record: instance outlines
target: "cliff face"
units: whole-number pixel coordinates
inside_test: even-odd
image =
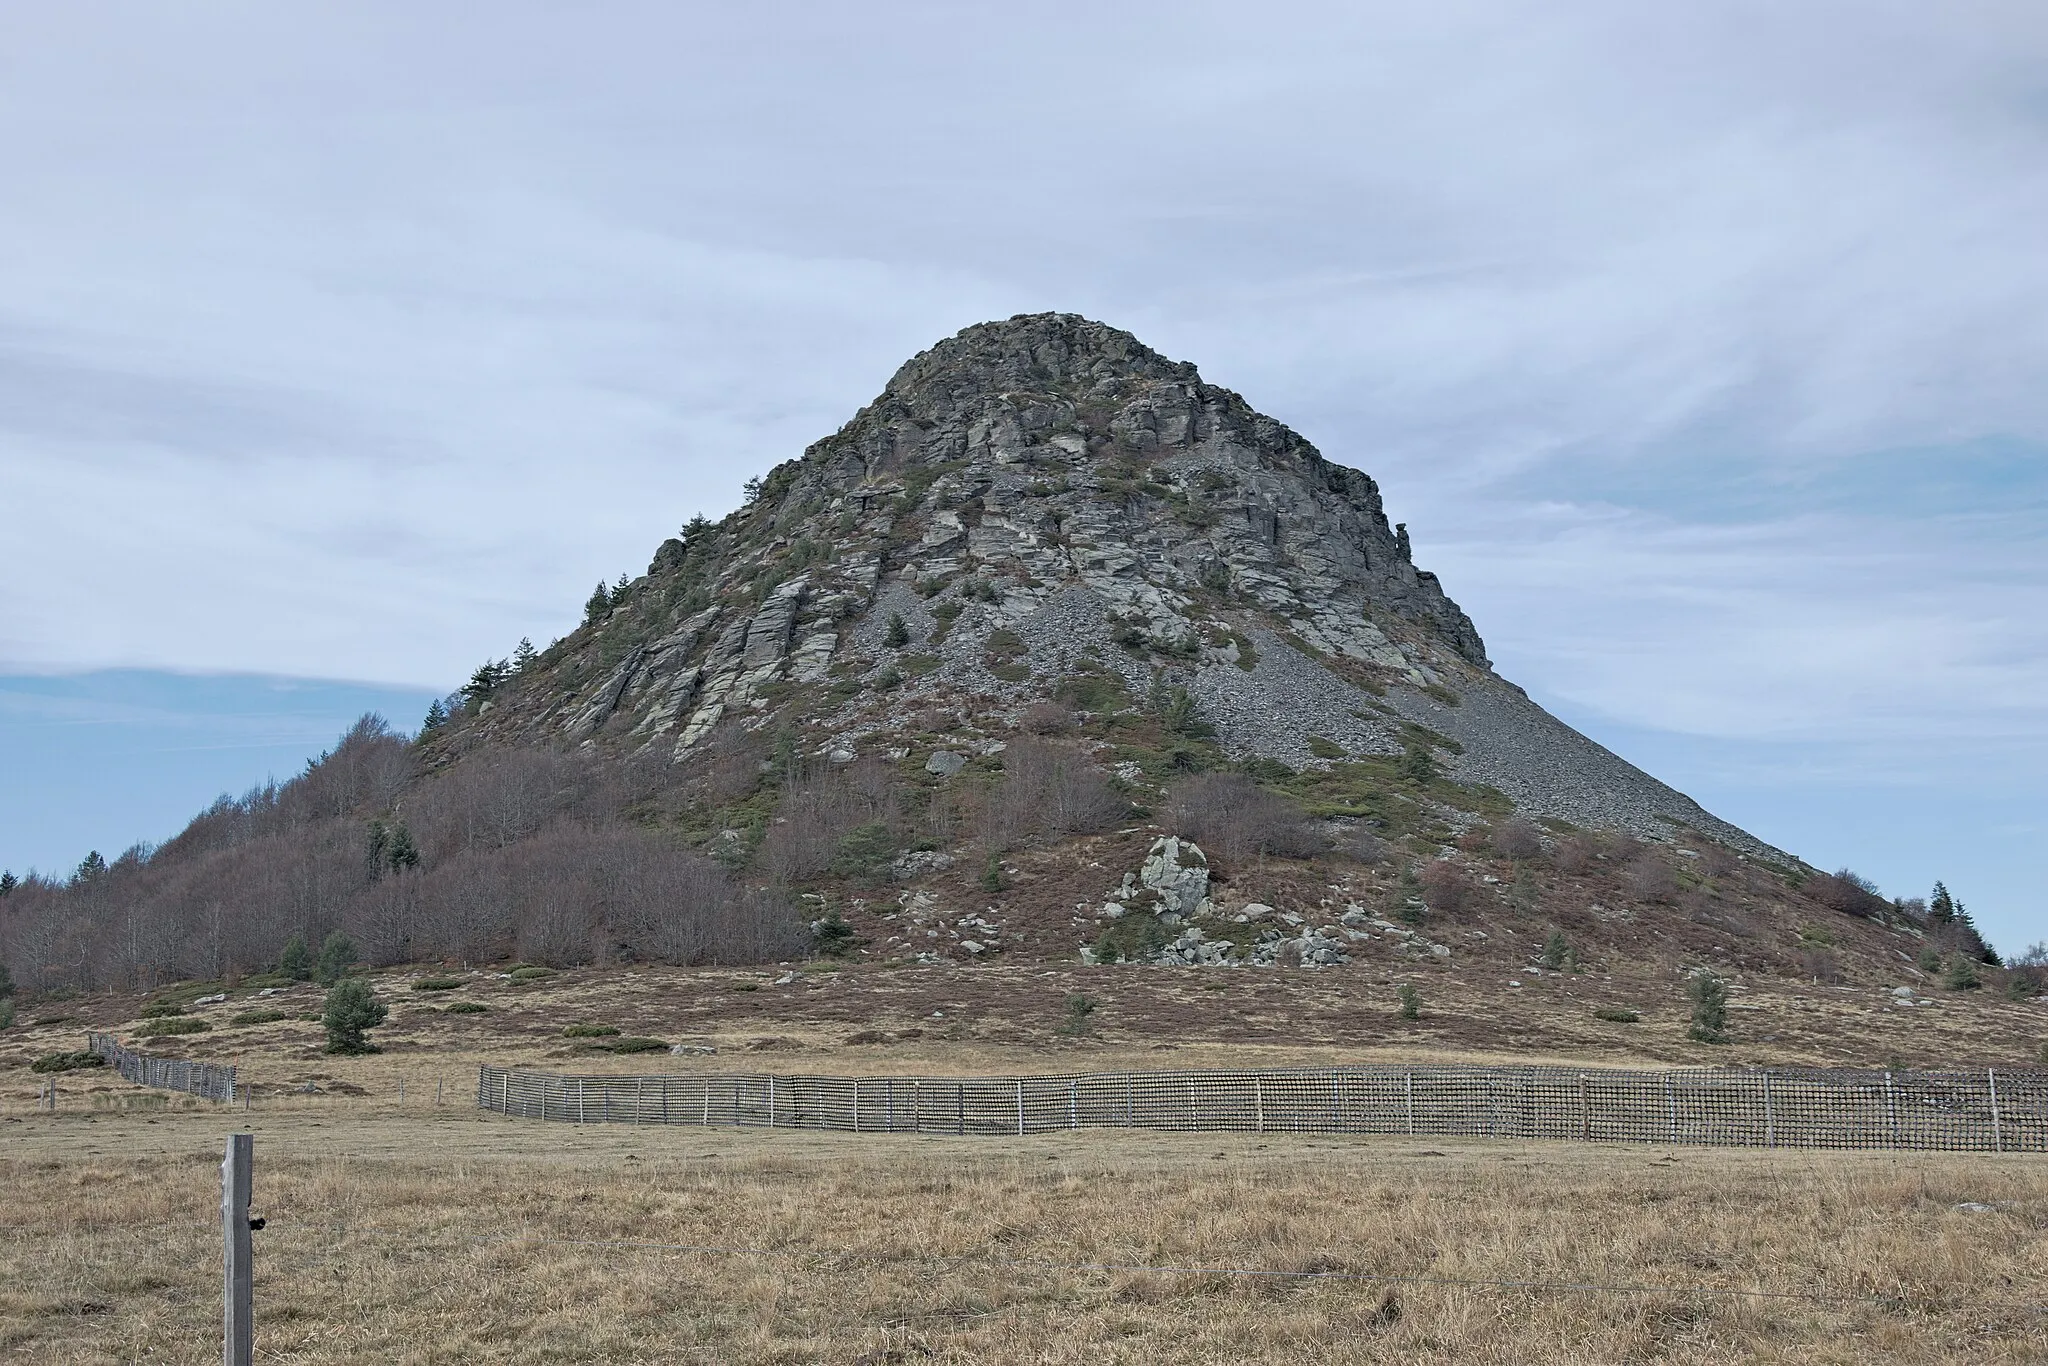
[[[1764,847],[1552,718],[1492,672],[1479,633],[1431,573],[1415,568],[1405,527],[1390,525],[1373,479],[1325,458],[1299,435],[1117,329],[1062,313],[976,325],[912,358],[845,427],[771,473],[747,508],[662,544],[647,574],[451,729],[451,745],[558,742],[686,762],[721,725],[777,729],[819,755],[850,756],[898,744],[911,716],[935,702],[960,708],[964,724],[998,736],[1036,700],[1090,696],[1088,679],[1153,699],[1181,694],[1227,755],[1276,759],[1297,769],[1427,745],[1454,777],[1495,787],[1528,814],[1666,836],[1675,821],[1750,850]]]

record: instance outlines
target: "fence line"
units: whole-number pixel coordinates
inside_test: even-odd
[[[478,1107],[516,1117],[573,1122],[784,1128],[852,1132],[1017,1136],[1089,1128],[1266,1133],[1402,1134],[1729,1146],[2048,1152],[2048,1072],[1913,1072],[1741,1069],[1638,1070],[1432,1065],[1267,1070],[1073,1074],[967,1078],[717,1075],[575,1076],[482,1066],[478,1074]]]
[[[88,1050],[105,1059],[125,1079],[144,1086],[181,1091],[219,1102],[233,1102],[236,1097],[236,1069],[232,1066],[157,1057],[127,1050],[114,1035],[94,1032],[87,1035]]]

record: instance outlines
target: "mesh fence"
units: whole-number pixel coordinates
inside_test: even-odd
[[[1446,1135],[1727,1146],[1918,1149],[2011,1152],[2048,1152],[2048,1072],[1903,1072],[1707,1069],[1650,1071],[1444,1066],[1083,1074],[949,1079],[748,1075],[571,1076],[484,1066],[478,1076],[479,1107],[518,1117],[584,1123],[676,1124],[890,1133],[1017,1135],[1099,1127],[1186,1131]]]
[[[87,1035],[88,1050],[107,1060],[124,1079],[144,1086],[185,1092],[215,1101],[230,1102],[235,1099],[236,1069],[232,1066],[156,1057],[131,1051],[122,1046],[114,1036],[102,1033],[91,1033]]]

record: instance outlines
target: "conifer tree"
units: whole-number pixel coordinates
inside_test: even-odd
[[[404,821],[398,821],[391,828],[386,856],[388,865],[394,873],[416,868],[420,860],[419,851]]]
[[[911,637],[906,623],[901,614],[892,612],[888,620],[884,640],[885,645],[891,648],[900,648],[909,644]]]
[[[18,878],[10,871],[0,872],[0,897],[6,897],[19,885]]]
[[[328,1038],[326,1050],[329,1054],[358,1055],[379,1051],[365,1038],[366,1031],[384,1022],[389,1008],[376,999],[369,982],[361,978],[338,980],[326,997],[322,1019]]]
[[[612,608],[612,599],[610,589],[601,579],[587,601],[585,607],[585,621],[587,625],[596,625],[608,616]]]
[[[287,941],[280,955],[278,970],[279,974],[294,981],[307,981],[313,976],[313,958],[304,936],[295,933]]]
[[[1701,971],[1688,981],[1687,994],[1692,1006],[1692,1013],[1689,1037],[1697,1041],[1711,1043],[1726,1043],[1726,1020],[1727,994],[1725,984],[1719,976],[1709,971]]]
[[[529,638],[522,636],[511,658],[511,666],[514,671],[522,673],[532,666],[537,659],[539,653],[535,648]]]
[[[1949,924],[1956,918],[1958,906],[1943,882],[1937,881],[1930,895],[1928,903],[1928,919],[1935,924]]]
[[[1405,780],[1420,785],[1427,784],[1439,774],[1434,757],[1427,747],[1418,743],[1410,743],[1397,764],[1397,773]]]
[[[352,940],[338,930],[329,934],[323,944],[313,970],[314,981],[329,987],[343,978],[356,961],[357,952]]]
[[[448,710],[441,699],[437,698],[431,701],[420,731],[423,735],[433,733],[445,725],[448,719]]]

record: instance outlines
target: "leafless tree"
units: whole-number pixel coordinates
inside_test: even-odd
[[[1430,861],[1420,872],[1419,879],[1426,904],[1434,913],[1454,915],[1476,906],[1480,898],[1480,891],[1461,867],[1447,858]]]
[[[1543,847],[1541,833],[1534,823],[1521,816],[1512,816],[1494,826],[1491,843],[1493,852],[1503,858],[1519,861],[1535,859],[1542,853]]]
[[[1172,830],[1193,840],[1226,868],[1240,866],[1262,855],[1305,857],[1324,851],[1328,841],[1294,803],[1238,774],[1217,773],[1195,775],[1174,785],[1164,815]]]

